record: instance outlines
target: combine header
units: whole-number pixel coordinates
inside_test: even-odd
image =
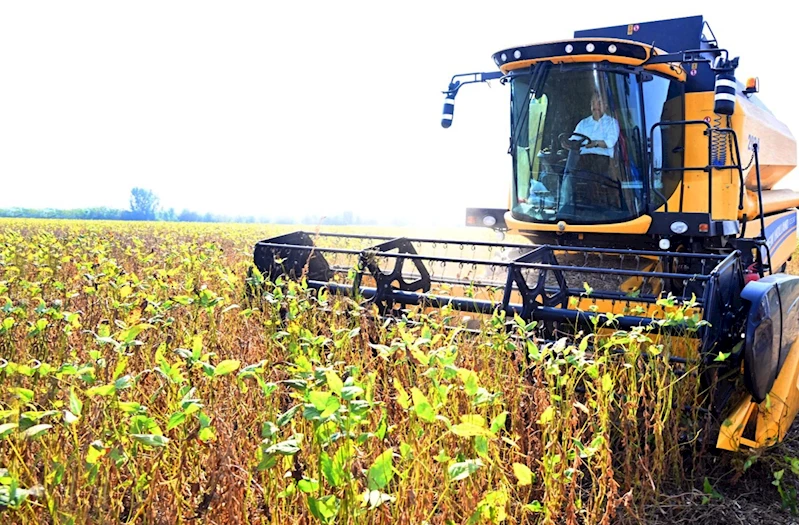
[[[721,422],[717,447],[732,450],[770,445],[782,439],[799,410],[799,278],[782,274],[796,246],[798,193],[772,189],[796,164],[796,143],[789,131],[757,100],[758,80],[740,84],[734,77],[738,62],[721,49],[701,16],[576,32],[574,39],[505,49],[492,56],[500,71],[454,76],[447,91],[442,126],[451,126],[456,95],[463,85],[496,79],[510,87],[512,177],[508,209],[469,208],[466,222],[526,236],[533,244],[518,244],[296,232],[256,243],[254,264],[267,277],[306,278],[309,287],[348,295],[374,304],[382,315],[397,315],[414,306],[449,307],[470,315],[502,313],[538,322],[540,337],[551,341],[610,318],[622,330],[656,323],[667,315],[670,301],[687,302],[696,316],[670,327],[686,345],[683,359],[700,363],[711,395],[709,409]]]

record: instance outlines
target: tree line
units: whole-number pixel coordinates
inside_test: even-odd
[[[129,202],[130,208],[125,210],[105,207],[98,207],[67,209],[37,208],[0,208],[0,217],[15,218],[94,220],[151,221],[186,222],[221,222],[254,223],[305,224],[317,224],[321,222],[327,225],[365,225],[376,224],[375,220],[363,220],[350,211],[346,211],[334,216],[323,217],[312,215],[301,217],[277,216],[276,217],[241,215],[232,216],[207,212],[203,213],[185,209],[178,213],[174,208],[160,209],[158,196],[150,190],[142,188],[132,188]]]

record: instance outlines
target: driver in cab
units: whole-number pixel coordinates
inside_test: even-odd
[[[617,120],[606,114],[606,104],[600,93],[594,92],[591,101],[591,114],[580,121],[574,129],[574,133],[580,135],[569,137],[584,142],[579,150],[579,160],[573,168],[601,174],[607,174],[610,160],[614,155],[614,149],[619,137],[619,126]],[[564,148],[572,150],[568,145],[568,139],[564,138],[560,143]]]

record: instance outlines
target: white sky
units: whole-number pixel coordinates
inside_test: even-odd
[[[505,206],[510,179],[508,87],[499,84],[467,86],[460,91],[452,129],[439,127],[444,91],[452,74],[495,70],[490,54],[508,47],[571,37],[575,30],[702,14],[732,56],[741,56],[738,79],[757,74],[761,81],[761,99],[796,135],[799,125],[795,68],[791,60],[796,22],[781,9],[763,2],[745,11],[727,4],[690,2],[603,2],[574,0],[554,2],[401,2],[301,2],[107,1],[1,2],[0,16],[0,207],[127,207],[131,187],[152,188],[164,207],[228,214],[324,214],[350,209],[361,215],[412,216],[430,223],[462,224],[465,206]]]

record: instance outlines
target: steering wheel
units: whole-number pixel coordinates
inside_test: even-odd
[[[561,133],[558,137],[558,142],[567,149],[574,151],[578,151],[592,142],[591,138],[583,134],[575,132],[569,133]],[[567,137],[572,137],[575,136],[581,140],[573,140],[563,141]]]

